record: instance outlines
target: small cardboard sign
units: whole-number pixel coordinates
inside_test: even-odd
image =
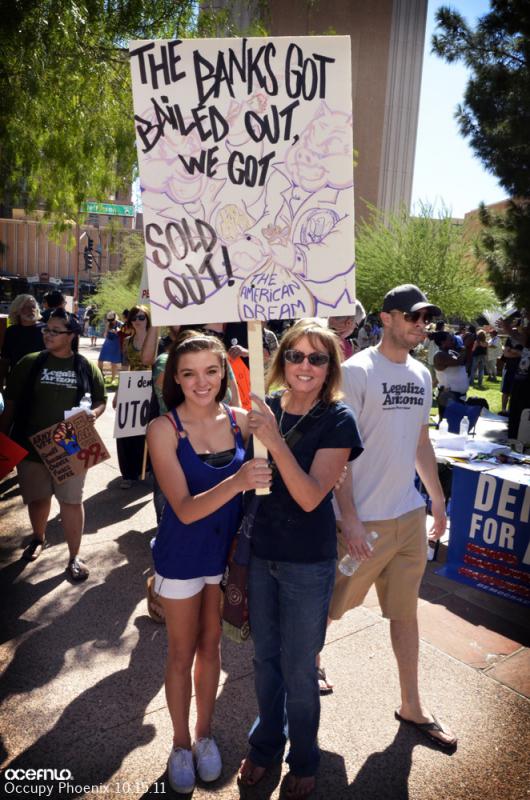
[[[0,432],[0,480],[11,472],[18,463],[24,459],[27,454],[27,450],[26,450],[4,434]]]
[[[91,416],[83,411],[68,419],[52,425],[45,429],[29,437],[37,452],[56,482],[61,483],[77,475],[103,461],[109,459],[110,455],[95,428]]]
[[[142,370],[140,371],[129,371],[120,373],[118,390],[114,432],[114,438],[121,438],[133,436],[144,435],[147,428],[152,391],[152,370]]]

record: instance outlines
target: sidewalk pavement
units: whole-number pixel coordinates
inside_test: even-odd
[[[149,484],[139,483],[129,490],[119,489],[120,476],[112,437],[114,414],[110,405],[97,426],[113,458],[88,472],[85,497],[86,522],[82,553],[92,571],[87,583],[72,586],[65,577],[67,549],[62,537],[55,500],[48,530],[50,545],[36,562],[28,564],[19,558],[30,531],[13,472],[0,485],[0,591],[4,621],[0,643],[1,768],[15,770],[0,777],[3,793],[64,797],[176,797],[167,783],[165,767],[171,744],[171,728],[164,692],[165,630],[146,615],[145,580],[151,570],[150,541],[156,528]],[[530,619],[526,608],[435,575],[439,562],[429,562],[420,593],[420,682],[427,705],[456,731],[460,741],[455,754],[446,754],[393,717],[399,701],[399,687],[389,640],[388,623],[381,617],[374,591],[369,594],[364,604],[330,627],[323,659],[335,692],[322,700],[320,739],[322,759],[314,800],[522,800],[530,796]],[[246,735],[256,711],[253,689],[251,642],[241,646],[223,640],[223,667],[213,729],[225,761],[221,779],[210,785],[197,785],[193,798],[246,799],[280,798],[286,764],[269,773],[257,787],[239,790],[236,781],[237,768],[246,751]],[[25,776],[19,770],[58,769],[57,775]]]

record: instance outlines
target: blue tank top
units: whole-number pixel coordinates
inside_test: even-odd
[[[238,527],[241,515],[241,494],[237,496],[208,516],[189,524],[182,523],[173,510],[170,503],[166,502],[153,549],[153,555],[156,572],[163,577],[170,579],[188,579],[223,574],[226,565],[230,546]],[[223,403],[235,438],[235,453],[230,463],[220,467],[210,466],[197,455],[184,431],[176,410],[171,412],[176,424],[179,436],[177,456],[185,476],[190,494],[196,495],[214,487],[223,480],[237,472],[244,461],[245,449],[241,432],[230,408]]]

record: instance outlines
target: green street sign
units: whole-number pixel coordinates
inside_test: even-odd
[[[82,203],[82,211],[92,214],[133,217],[135,213],[133,205],[124,205],[107,203],[91,202]]]

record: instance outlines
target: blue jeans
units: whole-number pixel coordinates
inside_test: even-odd
[[[293,774],[301,777],[315,775],[319,765],[320,753],[317,742],[320,714],[320,700],[316,668],[316,657],[324,645],[328,610],[334,583],[335,559],[314,563],[271,562],[252,556],[249,569],[248,589],[250,621],[255,653],[254,658],[255,684],[259,713],[249,735],[250,749],[249,756],[255,765],[266,767],[282,759],[287,737],[290,741],[290,750],[287,761]]]

